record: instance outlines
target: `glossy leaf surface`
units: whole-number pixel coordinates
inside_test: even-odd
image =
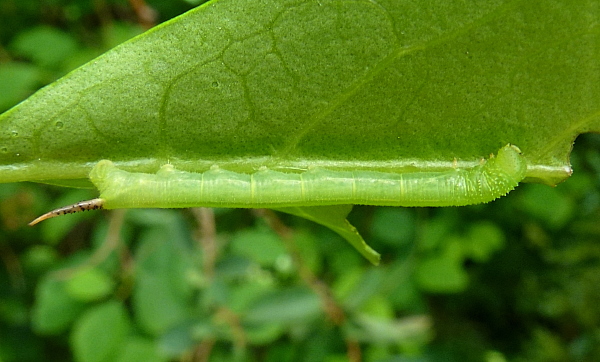
[[[461,165],[470,165],[509,142],[520,146],[529,162],[528,176],[552,184],[569,175],[568,152],[577,133],[599,130],[600,78],[596,0],[559,1],[434,1],[430,2],[366,1],[286,1],[216,0],[164,24],[111,51],[41,91],[0,118],[0,181],[85,179],[93,164],[105,158],[134,171],[154,171],[167,161],[184,170],[203,171],[215,164],[240,172],[251,172],[262,166],[280,170],[296,170],[318,165],[334,169],[371,169],[391,171],[437,170],[450,168],[455,157]]]

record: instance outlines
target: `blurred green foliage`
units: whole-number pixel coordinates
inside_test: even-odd
[[[580,136],[572,156],[574,176],[556,188],[527,183],[495,203],[461,208],[388,208],[356,207],[349,219],[383,257],[381,267],[373,267],[339,237],[326,228],[292,216],[257,210],[138,210],[76,214],[50,220],[32,229],[25,225],[41,212],[95,195],[93,191],[28,184],[0,184],[0,358],[1,362],[54,360],[97,361],[240,360],[259,361],[341,361],[345,360],[390,361],[593,361],[600,356],[600,136]],[[144,29],[138,13],[126,1],[3,0],[0,5],[0,110],[7,109],[42,86]],[[159,22],[187,10],[199,1],[148,1]]]

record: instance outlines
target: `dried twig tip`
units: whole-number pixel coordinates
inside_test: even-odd
[[[33,226],[40,222],[50,218],[56,217],[61,215],[91,210],[103,209],[104,200],[99,198],[90,200],[83,201],[70,205],[59,208],[51,211],[37,218],[28,224],[29,226]]]

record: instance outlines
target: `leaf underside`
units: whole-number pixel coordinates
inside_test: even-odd
[[[434,171],[452,168],[455,158],[461,168],[471,166],[509,142],[518,146],[528,160],[528,180],[554,184],[569,175],[568,153],[577,134],[600,130],[600,88],[598,3],[594,0],[530,1],[460,1],[400,2],[393,0],[366,1],[220,0],[207,3],[116,48],[47,87],[0,117],[0,178],[1,182],[86,179],[93,165],[103,158],[132,171],[154,172],[166,162],[186,171],[205,171],[215,164],[239,172],[253,172],[262,166],[284,171],[303,169],[316,165],[334,169],[366,169],[384,171]]]

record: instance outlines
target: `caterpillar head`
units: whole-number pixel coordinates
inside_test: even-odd
[[[492,167],[497,170],[511,176],[516,179],[520,180],[525,177],[527,166],[526,161],[522,154],[521,150],[515,145],[508,144],[500,149],[496,157],[490,160],[494,163]]]

